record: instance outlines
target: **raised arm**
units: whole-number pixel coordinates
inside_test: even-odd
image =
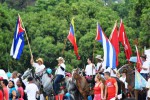
[[[33,56],[31,56],[31,59],[30,62],[32,66],[34,62]]]

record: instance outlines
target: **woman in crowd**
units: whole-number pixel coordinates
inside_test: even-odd
[[[94,100],[103,100],[104,96],[104,90],[103,92],[104,88],[104,82],[103,84],[104,81],[100,75],[101,74],[97,74],[95,78],[95,83],[96,81],[94,89]]]
[[[24,83],[23,83],[21,78],[19,78],[19,80],[17,82],[18,90],[18,94],[19,92],[20,96],[18,100],[25,100],[23,99],[24,97],[24,91],[25,87]]]
[[[16,100],[17,96],[17,91],[16,91],[14,82],[10,80],[8,85],[9,89],[9,100]]]
[[[8,86],[8,81],[5,79],[4,78],[1,82],[1,86],[3,87],[4,95],[4,100],[9,100],[9,96],[8,89],[7,84]]]
[[[1,85],[0,86],[0,100],[4,100],[4,96],[3,98],[4,94],[3,89]]]

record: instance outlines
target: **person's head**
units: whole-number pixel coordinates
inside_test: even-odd
[[[20,79],[18,79],[17,84],[18,87],[22,86],[22,80]]]
[[[12,75],[12,78],[17,78],[17,76],[18,72],[16,71],[14,71]]]
[[[98,55],[94,58],[96,58],[98,62],[102,62],[103,60],[101,56],[102,55]]]
[[[110,72],[105,72],[104,75],[105,79],[109,79],[110,77]]]
[[[95,77],[95,82],[103,81],[102,80],[102,78],[100,74],[97,74]]]
[[[28,82],[33,82],[33,78],[32,77],[28,77]]]
[[[58,57],[60,58],[57,58],[58,63],[60,64],[65,62],[65,61],[63,57]]]
[[[8,85],[8,81],[5,79],[4,78],[1,82],[2,87],[7,86]]]
[[[35,61],[40,65],[42,65],[44,62],[42,58],[39,58]]]
[[[141,57],[142,61],[146,61],[146,55],[142,55]]]
[[[92,57],[90,57],[87,59],[87,63],[90,64],[92,63]]]
[[[14,81],[10,80],[8,84],[8,87],[11,88],[15,87]]]

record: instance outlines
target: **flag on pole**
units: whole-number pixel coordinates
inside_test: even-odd
[[[145,86],[146,88],[147,81],[143,78],[145,77],[141,77],[143,76],[135,69],[135,87],[134,88],[138,90],[142,90]]]
[[[11,48],[10,55],[11,56],[15,59],[20,59],[20,57],[23,51],[24,45],[24,35],[25,31],[23,27],[22,28],[22,24],[20,16],[18,16],[16,27],[14,34],[14,36]]]
[[[126,57],[129,62],[129,60],[132,54],[132,51],[128,40],[127,35],[126,35],[124,26],[122,21],[121,19],[120,25],[119,36],[119,40],[122,44],[124,48]]]
[[[103,47],[104,55],[104,66],[106,66],[106,68],[109,67],[115,69],[116,67],[116,54],[115,50],[113,46],[102,30],[99,24],[97,24],[97,34],[96,39],[97,41],[102,43]]]
[[[70,28],[69,33],[67,37],[68,39],[74,47],[74,51],[78,60],[80,59],[80,57],[78,53],[78,49],[75,36],[74,27],[74,20],[72,19],[70,26]]]
[[[139,52],[138,53],[138,49],[136,45],[135,46],[137,54],[137,59],[136,68],[139,73],[141,70],[142,63]]]
[[[119,62],[118,57],[119,53],[120,49],[119,51],[119,46],[118,33],[117,26],[117,22],[116,22],[112,31],[111,35],[110,35],[109,39],[115,50],[116,54],[116,66],[118,66]]]

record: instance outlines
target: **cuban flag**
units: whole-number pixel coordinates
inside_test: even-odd
[[[97,41],[102,43],[103,47],[104,55],[104,65],[107,69],[109,67],[115,69],[116,67],[116,55],[115,50],[113,46],[102,30],[102,29],[98,23],[97,25],[97,34],[96,39]]]
[[[24,37],[25,29],[23,29],[21,23],[21,19],[19,15],[18,17],[16,27],[14,34],[14,36],[11,49],[10,53],[10,57],[11,56],[15,59],[20,59],[20,57],[23,51],[24,45]]]

